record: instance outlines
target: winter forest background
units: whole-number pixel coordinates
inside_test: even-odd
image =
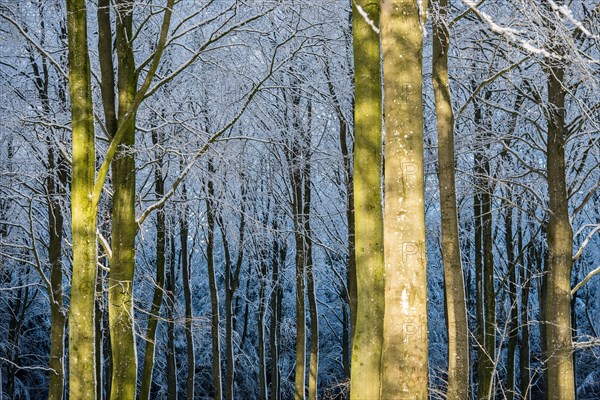
[[[191,399],[340,399],[349,398],[351,369],[359,345],[351,346],[358,290],[373,283],[355,279],[368,270],[355,255],[355,223],[376,223],[354,214],[354,201],[364,194],[355,187],[355,142],[362,111],[355,107],[355,93],[365,76],[354,75],[355,62],[365,61],[357,32],[379,33],[377,4],[363,1],[119,0],[0,0],[0,398]],[[600,3],[595,0],[449,0],[391,2],[429,15],[422,21],[422,109],[414,111],[423,122],[427,300],[427,329],[411,331],[426,341],[429,398],[600,399],[600,237]],[[441,31],[450,44],[447,55],[453,123],[458,232],[464,289],[445,285],[440,196],[438,153],[437,98],[433,93],[432,46]],[[459,292],[465,308],[468,345],[463,396],[447,388],[458,372],[449,366],[446,296]],[[573,341],[564,357],[572,356],[573,397],[554,397],[563,383],[551,377],[553,355],[545,339],[562,318]],[[569,288],[548,275],[548,260],[558,243],[548,240],[549,220],[562,216],[562,226],[572,226],[572,243],[567,240]],[[84,199],[72,184],[78,176],[98,196],[97,214],[73,227],[71,213],[85,213]],[[94,227],[92,247],[98,256],[83,266],[73,234]],[[89,53],[92,117],[84,96],[72,101],[72,88],[85,91],[85,52]],[[553,297],[570,303],[570,312],[548,317]],[[549,200],[563,173],[566,190],[564,201]],[[83,126],[92,127],[95,137],[75,147]],[[371,209],[381,209],[383,176],[378,183]],[[369,150],[381,164],[391,159],[380,145]],[[396,79],[388,70],[384,43],[382,80]],[[550,155],[564,150],[564,162],[546,162]],[[390,122],[375,100],[376,121]],[[377,61],[369,77],[379,82]],[[73,30],[87,20],[87,33]],[[368,167],[377,173],[383,169],[376,161]],[[74,16],[67,22],[67,3]],[[384,97],[384,108],[396,100]]]

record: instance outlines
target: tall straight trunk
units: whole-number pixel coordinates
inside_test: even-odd
[[[438,174],[440,198],[442,241],[442,255],[444,270],[446,324],[448,337],[448,378],[447,399],[467,399],[469,384],[469,347],[468,340],[469,334],[466,308],[466,300],[460,250],[458,215],[456,197],[454,141],[454,118],[452,107],[448,73],[448,57],[450,34],[447,28],[447,0],[435,0],[434,2],[438,15],[433,18],[433,42],[432,73],[438,132]]]
[[[352,340],[350,394],[352,399],[376,399],[380,397],[381,379],[381,356],[383,337],[384,293],[383,227],[382,192],[381,188],[382,172],[382,98],[380,69],[379,22],[379,3],[366,0],[357,0],[352,11],[354,62],[355,104],[354,112],[355,130],[354,172],[355,244],[357,295],[356,323]],[[361,14],[367,14],[373,25],[372,27]]]
[[[48,260],[50,267],[50,286],[48,287],[51,321],[49,366],[50,370],[48,398],[52,400],[62,400],[65,383],[64,370],[64,344],[66,317],[65,310],[63,309],[62,268],[63,211],[60,205],[60,198],[65,196],[65,189],[67,185],[67,165],[61,154],[55,150],[52,144],[52,139],[48,134],[47,139],[48,152],[47,157],[47,173],[46,184],[48,219],[48,233],[49,237],[48,250]],[[46,59],[42,59],[41,67],[35,62],[34,57],[30,56],[31,65],[34,73],[34,82],[37,89],[43,112],[47,116],[51,113],[48,93],[49,81],[49,76]],[[44,30],[44,23],[43,18],[40,22],[40,29]],[[8,159],[12,158],[12,152],[9,148]],[[0,239],[5,235],[0,233]]]
[[[280,266],[284,266],[287,252],[285,245],[281,243],[279,238],[275,237],[274,242],[273,255],[274,259],[271,278],[272,288],[270,304],[271,312],[270,337],[271,367],[271,383],[270,400],[278,400],[281,398],[280,387],[280,373],[279,369],[280,347],[280,325],[282,317],[282,307],[281,303],[283,286],[282,277],[280,273]],[[274,222],[273,229],[275,233],[277,230],[277,224]]]
[[[187,400],[194,400],[195,378],[195,356],[193,330],[193,318],[192,299],[190,266],[188,256],[188,235],[189,231],[188,222],[188,212],[187,205],[184,205],[183,210],[181,214],[179,223],[180,227],[180,256],[185,307],[185,329],[188,369],[187,370],[186,390]],[[182,201],[187,202],[187,192],[185,183],[182,190]]]
[[[47,184],[48,198],[48,217],[49,239],[48,254],[50,269],[50,289],[51,293],[50,300],[51,323],[50,342],[50,359],[49,366],[52,372],[50,372],[49,392],[48,396],[49,400],[62,400],[65,383],[64,370],[64,348],[66,316],[63,307],[63,298],[62,281],[63,277],[62,266],[62,260],[63,214],[59,197],[65,196],[64,189],[67,184],[67,174],[65,162],[60,155],[55,162],[55,149],[49,148],[48,161],[49,174]],[[58,176],[58,182],[54,179]]]
[[[108,137],[113,138],[118,128],[115,98],[115,70],[113,60],[113,42],[110,0],[98,0],[97,15],[98,37],[98,56],[101,78],[100,87],[104,117],[104,123]],[[96,287],[96,291],[103,294],[96,299],[96,352],[97,356],[96,365],[97,395],[98,400],[110,398],[112,381],[112,352],[110,346],[109,322],[105,314],[105,297],[103,291],[104,274],[99,269]]]
[[[162,206],[157,210],[156,221],[156,274],[154,291],[146,335],[144,361],[143,370],[141,379],[140,400],[149,400],[152,380],[156,343],[155,343],[160,311],[164,292],[165,270],[166,232],[165,214]],[[155,167],[155,194],[158,201],[164,196],[164,179],[162,170],[163,166],[163,156],[161,153],[157,155],[157,164]],[[158,132],[154,131],[152,134],[152,140],[154,147],[162,143]]]
[[[485,145],[484,149],[476,149],[474,170],[476,177],[476,186],[474,198],[475,218],[475,246],[477,293],[478,363],[477,373],[478,379],[478,398],[490,400],[494,398],[494,380],[495,370],[494,366],[495,354],[495,298],[492,230],[491,195],[492,186],[489,181],[490,169],[487,156],[484,152],[489,146]],[[475,123],[477,131],[484,129],[489,130],[489,122],[483,114],[481,105],[475,104]],[[487,131],[482,134],[478,131],[477,135],[478,140],[484,140],[489,133]],[[488,92],[485,97],[490,97]]]
[[[310,158],[311,138],[311,133],[309,130],[304,146],[304,153],[303,158],[305,161],[303,173],[304,177],[304,196],[303,211],[304,225],[303,230],[305,238],[306,250],[306,261],[307,291],[310,321],[310,349],[309,372],[308,400],[316,400],[318,393],[318,375],[319,353],[319,336],[318,315],[312,249],[312,233],[310,221],[311,209],[311,162]],[[311,107],[309,103],[309,119],[311,114]]]
[[[483,280],[484,325],[485,329],[483,345],[485,353],[484,377],[485,381],[483,395],[482,399],[487,399],[491,400],[495,398],[495,370],[496,348],[496,303],[494,281],[493,240],[492,235],[492,205],[491,186],[488,182],[482,194],[482,226]],[[489,163],[486,158],[485,165],[486,175],[489,175]]]
[[[221,360],[221,350],[219,328],[220,313],[219,312],[219,299],[216,278],[214,254],[215,242],[214,238],[215,228],[214,185],[210,176],[208,182],[208,194],[206,202],[207,224],[207,259],[208,275],[211,304],[211,325],[212,347],[212,367],[214,394],[214,399],[218,400],[222,399]],[[214,175],[215,171],[210,160],[208,170],[210,175]]]
[[[349,311],[343,310],[342,355],[342,360],[344,367],[345,376],[350,378],[350,364],[351,342],[356,324],[357,294],[356,269],[355,246],[354,196],[354,185],[351,144],[348,143],[348,123],[345,118],[336,95],[329,70],[329,64],[326,64],[326,75],[329,92],[333,100],[338,123],[339,141],[342,158],[344,177],[344,184],[346,192],[347,248],[348,259],[347,262],[347,271],[346,288],[347,298],[343,298],[348,302]],[[348,322],[348,313],[350,314],[349,323]]]
[[[295,262],[296,272],[296,277],[295,281],[296,287],[296,344],[295,353],[296,357],[295,376],[295,400],[304,400],[305,396],[306,352],[306,311],[305,296],[306,292],[305,285],[306,251],[305,236],[302,231],[303,227],[302,214],[302,178],[300,166],[292,164],[292,182],[293,198],[292,203],[294,226],[294,234],[296,250]],[[299,147],[298,143],[294,143],[294,153],[291,163],[299,163]]]
[[[545,380],[548,384],[548,399],[553,400],[567,400],[575,398],[575,386],[573,368],[573,349],[571,325],[571,286],[570,281],[572,265],[572,256],[573,234],[569,218],[567,185],[566,184],[565,157],[566,134],[565,129],[565,90],[563,86],[564,71],[561,66],[553,65],[548,68],[547,75],[548,106],[547,127],[548,132],[547,143],[547,170],[550,218],[547,228],[548,249],[545,296],[542,301],[542,306],[545,312],[545,338],[546,350],[545,357],[547,365],[545,372]]]
[[[96,398],[95,359],[95,290],[97,270],[96,221],[97,205],[91,195],[94,190],[95,170],[94,116],[92,102],[90,66],[87,43],[87,16],[85,0],[67,0],[69,82],[71,105],[72,127],[72,171],[71,190],[73,258],[73,271],[71,284],[69,320],[69,395],[71,400],[87,400]]]
[[[474,252],[475,286],[476,328],[477,360],[477,397],[482,396],[485,391],[483,382],[485,374],[484,369],[486,357],[483,345],[484,341],[483,293],[483,265],[482,242],[482,229],[481,204],[481,190],[480,185],[481,179],[477,178],[477,174],[480,173],[482,158],[481,152],[475,152],[475,161],[474,172],[476,177],[473,192],[474,240]]]
[[[509,277],[508,281],[510,310],[508,328],[507,365],[507,400],[513,400],[515,397],[516,387],[515,383],[516,369],[515,354],[517,345],[519,328],[518,323],[517,282],[517,267],[514,259],[513,224],[513,210],[510,204],[512,197],[510,193],[506,193],[506,200],[504,201],[505,213],[504,219],[505,225],[505,246],[507,261],[507,265]]]
[[[17,376],[19,369],[18,365],[21,364],[20,353],[21,349],[20,342],[22,329],[25,322],[25,316],[28,309],[31,304],[29,287],[22,287],[21,284],[28,281],[28,272],[24,279],[17,279],[17,285],[16,296],[12,296],[7,308],[11,310],[8,326],[8,331],[7,372],[7,393],[10,399],[16,399],[15,395],[18,394],[17,388],[17,384],[19,380]]]
[[[530,271],[533,264],[532,260],[533,256],[534,246],[532,242],[527,249],[523,249],[522,245],[519,246],[523,255],[523,260],[527,259],[527,262],[522,262],[522,266],[519,274],[521,293],[520,316],[520,321],[521,333],[519,351],[519,391],[523,400],[528,400],[531,398],[530,381],[530,344],[529,321],[529,312],[528,308],[529,300],[530,282],[531,276]],[[522,240],[522,225],[520,220],[518,227],[519,242]]]
[[[113,367],[111,385],[111,400],[125,400],[135,398],[137,385],[137,361],[135,337],[133,326],[133,284],[135,264],[135,238],[137,231],[137,225],[135,219],[135,162],[133,154],[133,147],[135,139],[135,117],[125,122],[125,114],[130,111],[137,89],[137,80],[131,38],[133,34],[132,27],[133,1],[122,0],[116,3],[116,45],[118,65],[118,124],[127,123],[121,144],[112,163],[112,185],[113,189],[111,238],[112,250],[108,289],[108,305]]]
[[[167,390],[167,400],[177,400],[177,375],[175,355],[175,323],[174,319],[175,299],[175,291],[176,273],[175,269],[176,261],[176,255],[175,236],[173,230],[175,226],[175,219],[173,218],[171,224],[172,228],[169,233],[170,237],[170,245],[169,268],[165,284],[166,297],[167,339],[167,348],[165,352],[166,358]]]
[[[424,194],[424,151],[422,89],[422,16],[425,12],[425,2],[389,0],[381,2],[381,29],[383,60],[385,130],[386,134],[385,153],[384,251],[385,263],[385,311],[383,331],[382,374],[381,399],[407,398],[428,399],[428,352],[426,254]]]
[[[258,334],[258,343],[259,371],[260,400],[267,400],[268,397],[267,384],[266,336],[265,330],[266,308],[267,301],[266,296],[266,279],[268,267],[267,266],[267,252],[266,249],[261,251],[263,253],[261,259],[260,275],[258,297],[258,301],[259,305],[258,310],[258,320],[257,324]]]
[[[234,266],[232,258],[230,247],[224,223],[221,214],[218,214],[217,219],[220,228],[223,243],[225,263],[225,340],[226,363],[225,384],[225,398],[228,400],[233,400],[234,396],[235,363],[234,350],[234,343],[233,339],[235,328],[235,321],[234,298],[236,292],[239,285],[239,278],[243,261],[244,249],[243,245],[244,241],[245,225],[245,199],[243,199],[241,217],[239,228],[240,232],[238,253]]]
[[[288,163],[289,177],[291,185],[291,203],[292,219],[294,230],[295,256],[295,286],[296,326],[294,396],[294,400],[304,400],[306,395],[306,347],[307,343],[306,324],[306,274],[307,252],[307,235],[305,231],[305,199],[303,191],[304,173],[304,145],[304,141],[306,134],[302,125],[302,121],[298,115],[301,111],[300,106],[301,99],[300,90],[300,84],[297,80],[292,87],[291,101],[293,105],[290,109],[291,130],[291,142],[287,148],[285,155]]]
[[[225,339],[226,364],[225,385],[225,398],[228,400],[233,400],[234,396],[235,363],[233,338],[235,329],[235,322],[234,297],[239,285],[239,278],[243,261],[244,249],[243,245],[244,241],[245,225],[245,201],[243,198],[241,217],[239,228],[240,232],[238,254],[234,265],[232,260],[230,247],[225,226],[221,214],[218,214],[218,222],[221,232],[224,250],[225,266]]]

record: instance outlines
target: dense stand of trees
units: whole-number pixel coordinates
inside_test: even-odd
[[[0,1],[0,399],[242,399],[405,399],[597,399],[600,395],[599,325],[600,271],[600,5],[597,1],[343,0],[333,2],[84,0]]]

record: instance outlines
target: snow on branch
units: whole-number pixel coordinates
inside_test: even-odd
[[[500,26],[494,22],[491,16],[478,8],[476,2],[469,0],[462,0],[481,20],[487,24],[491,31],[506,38],[510,41],[519,46],[529,53],[541,55],[545,57],[557,60],[561,60],[564,58],[559,55],[550,52],[544,49],[537,47],[527,40],[520,36],[523,32],[516,29]]]
[[[547,0],[550,5],[552,10],[561,14],[577,27],[582,33],[590,38],[598,40],[600,36],[592,34],[583,24],[583,23],[574,17],[571,11],[568,7],[564,5],[560,6],[556,4],[553,0]]]
[[[600,267],[598,267],[587,274],[585,278],[574,287],[571,292],[571,295],[573,295],[584,285],[594,276],[600,273]]]
[[[374,32],[378,34],[380,33],[380,29],[377,27],[372,19],[370,19],[367,13],[360,5],[356,4],[355,3],[358,12],[363,18],[366,23],[371,27]]]

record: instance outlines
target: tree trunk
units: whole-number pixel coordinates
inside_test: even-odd
[[[386,133],[385,154],[384,250],[385,264],[385,312],[383,329],[382,380],[381,399],[413,398],[423,400],[428,398],[428,347],[426,253],[424,191],[424,152],[422,90],[422,15],[426,11],[418,9],[424,5],[417,1],[383,1],[381,5],[381,29],[383,60],[385,129]]]
[[[381,187],[382,173],[382,119],[381,108],[382,100],[380,66],[379,34],[361,14],[367,13],[375,28],[379,26],[379,3],[366,0],[356,0],[352,15],[354,57],[355,101],[354,118],[355,126],[354,179],[356,282],[357,286],[356,324],[352,341],[350,395],[352,399],[376,399],[380,397],[381,379],[381,355],[383,338],[384,290],[383,230],[382,191]]]
[[[449,32],[447,28],[447,0],[435,0],[438,15],[433,18],[433,43],[432,72],[438,131],[438,174],[440,198],[442,241],[442,255],[444,270],[446,324],[448,336],[448,378],[447,399],[467,399],[469,384],[469,336],[466,306],[466,300],[460,250],[458,215],[456,197],[454,144],[454,117],[452,109],[448,72]]]
[[[126,122],[125,114],[130,112],[137,89],[137,78],[131,38],[132,34],[133,2],[129,0],[122,0],[116,3],[116,45],[118,65],[118,127],[126,131],[112,164],[112,184],[113,188],[111,240],[112,250],[108,289],[109,323],[110,327],[113,369],[111,385],[111,400],[128,400],[136,397],[137,379],[137,362],[135,336],[133,328],[133,284],[135,265],[135,239],[137,231],[137,224],[135,220],[135,162],[133,154],[133,147],[135,140],[135,116]],[[122,128],[123,123],[129,124]]]
[[[565,165],[565,154],[566,136],[564,124],[565,118],[565,90],[563,86],[564,70],[559,66],[551,66],[547,72],[548,108],[547,127],[548,131],[547,144],[547,170],[550,220],[547,227],[548,251],[545,294],[542,307],[545,313],[545,337],[547,370],[545,370],[545,380],[548,384],[548,399],[553,400],[567,400],[575,398],[575,386],[573,370],[573,350],[571,326],[571,282],[573,234],[569,218]]]
[[[521,304],[520,311],[521,333],[519,352],[519,356],[520,364],[519,368],[520,384],[520,394],[523,400],[528,400],[531,398],[530,377],[530,344],[529,321],[529,295],[531,274],[528,272],[532,269],[533,261],[532,263],[534,246],[532,243],[527,251],[527,263],[523,263],[520,276],[521,288]]]
[[[69,80],[72,122],[73,170],[71,184],[72,212],[73,268],[71,284],[69,322],[69,395],[71,400],[87,400],[96,398],[95,359],[95,326],[95,290],[97,270],[96,226],[97,204],[92,197],[94,189],[95,175],[94,114],[93,116],[90,67],[87,44],[87,16],[85,0],[67,0]]]
[[[54,149],[50,148],[49,153],[49,176],[47,184],[48,195],[49,237],[48,253],[50,268],[51,295],[50,300],[51,323],[50,342],[50,367],[49,400],[62,400],[65,383],[64,370],[64,343],[66,316],[63,307],[63,298],[62,281],[63,277],[62,264],[63,215],[59,197],[65,196],[64,189],[67,184],[67,174],[65,162],[60,155],[56,164]],[[58,184],[55,180],[54,168],[57,168]]]
[[[351,342],[356,324],[357,294],[355,246],[354,196],[354,185],[351,144],[348,143],[348,123],[345,118],[335,92],[329,69],[329,65],[327,62],[325,70],[329,92],[332,98],[338,121],[339,142],[342,158],[344,177],[344,184],[346,192],[347,248],[347,277],[345,291],[343,296],[343,300],[347,301],[349,310],[343,310],[342,354],[342,360],[344,367],[345,376],[350,378],[350,364]],[[348,322],[348,313],[350,314],[349,323]]]
[[[187,205],[183,205],[183,210],[181,214],[179,223],[180,227],[180,256],[185,308],[185,332],[187,348],[187,360],[188,364],[186,390],[187,400],[194,400],[195,378],[195,357],[193,331],[193,317],[192,300],[191,281],[190,266],[188,260],[188,235],[189,231],[188,224],[188,212]],[[185,183],[182,190],[182,201],[187,203],[187,192]]]
[[[165,287],[167,299],[166,309],[167,325],[167,348],[165,352],[166,356],[167,390],[167,396],[168,400],[177,400],[177,375],[175,355],[175,335],[174,331],[175,325],[174,317],[175,301],[175,291],[176,273],[175,269],[176,261],[175,235],[173,231],[175,224],[175,220],[173,217],[170,232],[170,246],[169,271],[166,280]]]
[[[306,263],[307,285],[307,293],[309,306],[310,324],[310,349],[309,372],[308,400],[316,400],[318,396],[318,375],[319,353],[319,337],[318,314],[312,252],[312,232],[310,223],[311,207],[311,162],[310,158],[311,140],[311,133],[309,130],[304,144],[303,153],[303,158],[305,162],[303,171],[304,179],[304,194],[303,211],[304,225],[303,229],[306,246]],[[308,118],[310,122],[311,110],[311,106],[309,103]]]
[[[528,306],[531,274],[529,272],[533,264],[531,260],[533,258],[532,254],[534,246],[533,242],[528,244],[528,248],[523,248],[523,221],[519,217],[518,230],[518,234],[519,248],[521,249],[520,256],[517,262],[521,267],[519,275],[521,294],[520,307],[519,314],[521,334],[519,342],[519,394],[523,400],[529,400],[531,396],[530,383],[530,354],[529,331],[529,313]]]
[[[267,261],[268,251],[264,249],[260,251],[262,254],[260,262],[259,282],[258,301],[259,305],[258,310],[258,320],[257,324],[258,334],[258,342],[259,374],[260,400],[267,400],[268,396],[267,383],[266,336],[265,332],[266,306],[267,301],[265,293],[266,291]],[[262,244],[258,246],[266,246]]]
[[[496,346],[495,341],[495,298],[492,229],[491,196],[492,186],[489,181],[490,169],[487,156],[483,151],[490,146],[486,144],[484,149],[478,148],[475,153],[475,162],[474,171],[476,178],[474,199],[475,217],[475,252],[477,295],[478,363],[477,371],[478,381],[478,398],[490,400],[494,399],[495,351]],[[477,140],[484,141],[489,132],[489,116],[484,117],[481,105],[475,103],[475,120]],[[489,91],[484,95],[489,98]],[[483,133],[478,131],[485,129]]]
[[[294,230],[295,252],[295,292],[296,317],[295,376],[294,380],[295,386],[294,400],[304,400],[306,395],[306,305],[305,301],[306,293],[307,238],[307,234],[304,230],[305,226],[304,204],[306,200],[303,194],[303,181],[304,177],[303,158],[304,136],[302,122],[298,116],[300,103],[300,85],[297,81],[292,89],[292,124],[291,143],[288,147],[286,154],[288,164],[292,196],[291,205]]]
[[[290,167],[292,170],[293,199],[292,204],[294,224],[294,234],[296,246],[296,255],[295,259],[296,273],[296,344],[295,391],[294,400],[304,400],[305,396],[306,352],[306,327],[305,282],[306,252],[305,237],[302,231],[302,203],[303,199],[302,192],[302,177],[300,171],[300,166],[292,164]],[[299,163],[299,155],[294,155],[292,159],[292,163]],[[296,142],[293,147],[299,147]]]
[[[233,400],[234,396],[235,364],[233,335],[235,331],[235,321],[234,298],[237,289],[239,285],[239,277],[243,261],[244,248],[245,218],[245,197],[242,200],[242,208],[241,217],[239,228],[240,232],[238,253],[235,265],[233,265],[229,243],[224,223],[220,214],[218,214],[218,222],[221,232],[224,250],[225,266],[225,328],[226,366],[225,389],[225,396],[226,400]]]
[[[215,242],[214,238],[215,226],[215,209],[214,205],[215,199],[213,182],[210,176],[208,182],[208,196],[206,201],[207,215],[207,257],[208,275],[211,303],[211,324],[212,346],[212,366],[214,395],[214,399],[218,400],[222,400],[222,392],[220,342],[219,325],[220,318],[218,289],[216,281],[214,253]],[[208,170],[210,175],[214,175],[215,171],[209,160]]]
[[[278,400],[281,398],[280,387],[280,373],[279,369],[280,347],[280,325],[282,317],[282,305],[281,303],[283,286],[282,277],[280,270],[285,264],[287,250],[285,245],[280,242],[281,238],[275,237],[274,242],[273,254],[274,260],[271,280],[272,284],[271,301],[270,300],[271,308],[270,344],[271,358],[271,383],[270,400]],[[278,230],[276,221],[273,226],[273,232]]]
[[[514,400],[516,388],[515,382],[516,370],[515,355],[518,337],[518,314],[517,291],[517,278],[516,265],[514,258],[513,230],[512,228],[513,220],[512,216],[513,210],[510,204],[512,197],[510,193],[504,194],[508,200],[504,201],[505,215],[505,247],[507,259],[507,265],[509,277],[508,281],[510,310],[508,327],[507,366],[507,400]]]
[[[149,400],[152,380],[156,343],[155,343],[160,311],[163,297],[165,276],[165,259],[166,239],[165,214],[162,206],[157,210],[156,221],[156,277],[153,297],[148,324],[145,344],[144,365],[141,379],[140,400]],[[162,152],[157,155],[157,164],[155,167],[155,191],[156,199],[159,200],[164,196],[163,159]],[[157,131],[152,132],[152,140],[154,147],[162,143]]]

